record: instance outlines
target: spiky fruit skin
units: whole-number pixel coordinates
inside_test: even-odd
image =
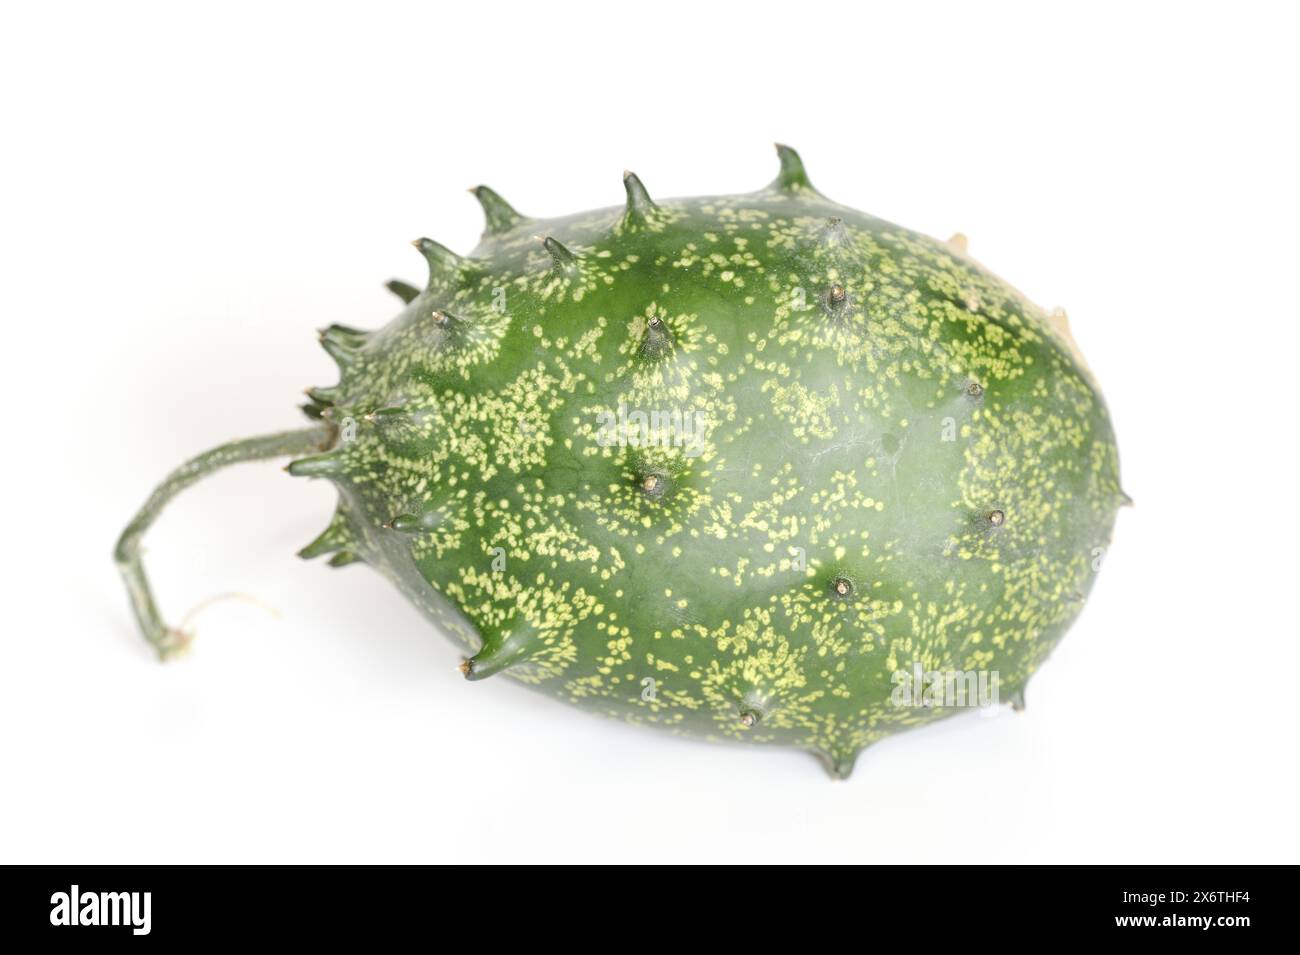
[[[891,699],[900,669],[996,671],[1003,700],[1015,697],[1078,615],[1122,500],[1113,427],[1090,374],[1044,313],[952,247],[830,201],[788,167],[774,185],[757,193],[652,203],[632,179],[628,205],[553,220],[523,220],[502,204],[483,241],[466,260],[429,245],[430,282],[389,325],[370,333],[334,328],[322,337],[342,369],[338,385],[316,391],[313,410],[337,424],[338,438],[328,454],[294,462],[291,472],[329,478],[341,500],[331,528],[304,553],[371,564],[465,648],[470,679],[499,672],[588,710],[693,736],[800,747],[820,755],[836,775],[847,775],[859,750],[884,736],[958,712],[950,707],[898,707]],[[655,431],[643,447],[634,428],[612,442],[609,421],[619,410],[678,413],[703,428],[693,442]]]

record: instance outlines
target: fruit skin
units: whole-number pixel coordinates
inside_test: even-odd
[[[320,339],[341,370],[338,384],[310,390],[308,440],[322,452],[293,461],[289,473],[331,480],[340,504],[327,530],[301,553],[374,566],[467,650],[461,672],[472,681],[500,672],[583,708],[691,736],[796,746],[820,755],[834,776],[847,776],[860,749],[890,734],[959,712],[959,708],[895,706],[896,673],[924,670],[997,671],[1000,697],[1022,704],[1024,685],[1079,613],[1121,504],[1116,445],[1104,401],[1062,325],[967,257],[960,236],[943,244],[828,200],[814,190],[795,151],[779,146],[780,176],[759,193],[654,202],[636,176],[625,174],[625,205],[547,221],[523,217],[485,186],[475,190],[489,223],[480,245],[464,259],[426,238],[415,241],[431,270],[425,289],[390,282],[406,308],[373,333],[332,325]],[[643,441],[635,413],[668,413]],[[136,551],[119,547],[119,563],[143,582]],[[150,599],[141,625],[160,627]]]

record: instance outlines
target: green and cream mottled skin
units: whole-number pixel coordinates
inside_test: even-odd
[[[629,173],[626,205],[548,221],[522,217],[487,188],[476,190],[489,219],[482,243],[465,259],[426,239],[416,242],[431,267],[426,289],[392,283],[407,305],[399,316],[373,333],[332,326],[321,339],[342,370],[337,385],[311,390],[315,454],[292,462],[290,473],[330,479],[341,497],[335,519],[302,554],[371,564],[465,648],[468,679],[503,673],[583,708],[691,736],[796,746],[818,754],[842,777],[863,748],[892,733],[958,712],[891,705],[896,670],[996,670],[1003,699],[1020,700],[1024,685],[1078,614],[1121,503],[1115,438],[1099,392],[1060,325],[965,256],[962,242],[941,243],[835,203],[813,189],[795,152],[780,146],[781,172],[774,184],[756,193],[655,202]],[[612,443],[601,422],[619,409],[686,413],[704,425],[693,444],[660,430],[642,447],[631,433]],[[181,636],[167,630],[156,643],[172,648]]]

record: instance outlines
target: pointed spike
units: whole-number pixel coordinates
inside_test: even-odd
[[[669,491],[671,484],[669,476],[665,473],[657,471],[648,471],[637,475],[636,484],[643,497],[649,500],[656,501],[664,497]]]
[[[626,194],[626,219],[635,222],[644,222],[649,215],[656,207],[643,184],[634,172],[624,171],[623,178]]]
[[[354,360],[356,353],[366,342],[367,333],[343,325],[332,325],[320,331],[320,341],[325,351],[342,367],[348,365]]]
[[[388,421],[399,421],[410,417],[411,411],[402,406],[390,406],[376,409],[363,415],[361,419],[368,423],[372,423]]]
[[[425,414],[429,410],[424,408],[411,408],[401,405],[372,408],[368,410],[356,409],[357,417],[368,426],[400,425]]]
[[[303,559],[308,560],[336,551],[342,546],[342,542],[338,541],[333,533],[333,528],[328,528],[327,530],[307,545],[298,551],[297,556]]]
[[[365,559],[352,552],[348,551],[340,551],[328,560],[329,567],[341,567],[353,563],[362,561]]]
[[[335,341],[322,337],[321,343],[326,352],[341,368],[351,364],[355,357],[355,352],[351,349],[344,346]]]
[[[509,636],[498,642],[485,642],[482,648],[473,656],[463,661],[460,668],[466,679],[472,681],[484,679],[504,670],[531,655],[533,647],[523,634]]]
[[[354,542],[345,515],[340,511],[336,511],[330,523],[322,533],[298,552],[298,556],[304,559],[310,559],[350,547]]]
[[[335,340],[351,348],[358,349],[364,345],[369,336],[367,331],[339,324],[333,324],[319,331],[322,337]]]
[[[386,283],[385,287],[391,292],[400,298],[404,304],[409,304],[421,294],[419,289],[407,283],[394,279]]]
[[[298,459],[290,463],[285,470],[291,475],[297,477],[332,477],[337,476],[345,472],[347,465],[347,461],[341,452],[334,451]]]
[[[775,145],[780,164],[780,168],[777,179],[772,183],[772,187],[780,191],[790,193],[805,190],[816,192],[810,181],[801,159],[796,151],[790,147],[779,143]]]
[[[419,528],[419,517],[411,514],[401,514],[395,516],[382,526],[386,528],[404,533],[418,532]]]
[[[412,244],[427,261],[429,268],[428,286],[451,281],[457,276],[464,264],[464,259],[434,240],[424,237],[412,240]]]
[[[664,320],[656,315],[647,319],[641,345],[641,353],[644,357],[652,359],[660,359],[672,353],[675,342],[671,332]]]
[[[401,514],[394,517],[384,524],[385,528],[408,534],[421,534],[437,529],[443,521],[444,515],[442,511],[435,509],[416,514]]]
[[[305,392],[310,399],[315,403],[319,405],[326,406],[334,404],[338,400],[340,393],[340,389],[336,386],[328,386],[326,387],[313,387],[306,390]]]
[[[325,409],[325,407],[313,402],[309,402],[298,406],[309,420],[318,420],[322,418],[322,413]]]
[[[481,185],[469,190],[478,200],[484,212],[486,219],[485,235],[498,235],[509,231],[526,218],[516,211],[498,194],[487,186]]]
[[[826,219],[820,233],[820,239],[823,244],[830,247],[838,247],[847,243],[849,236],[848,230],[841,217],[831,217]]]
[[[543,238],[543,246],[553,260],[554,267],[561,271],[571,271],[577,267],[580,261],[578,257],[557,240],[549,235]]]
[[[859,751],[848,747],[838,747],[831,751],[819,751],[815,754],[820,758],[831,777],[836,780],[847,780],[852,773]]]

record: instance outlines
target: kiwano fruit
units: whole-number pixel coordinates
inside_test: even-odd
[[[1058,312],[1049,316],[967,257],[961,236],[942,243],[833,202],[814,189],[796,152],[780,145],[778,179],[755,193],[656,202],[629,172],[625,205],[553,219],[527,218],[485,186],[474,190],[487,216],[482,243],[465,258],[426,238],[414,242],[430,268],[425,288],[390,282],[405,308],[378,331],[331,325],[319,338],[340,369],[338,383],[308,390],[309,428],[225,444],[183,465],[160,486],[122,536],[116,552],[142,632],[165,657],[187,646],[188,634],[161,622],[139,558],[139,540],[169,497],[209,472],[239,461],[294,454],[290,474],[333,482],[340,502],[327,529],[300,554],[375,567],[466,651],[460,672],[471,681],[501,673],[586,709],[696,737],[797,746],[820,756],[835,777],[848,775],[860,750],[885,736],[956,713],[975,673],[1019,708],[1025,684],[1081,610],[1121,503],[1116,445],[1105,405]]]

